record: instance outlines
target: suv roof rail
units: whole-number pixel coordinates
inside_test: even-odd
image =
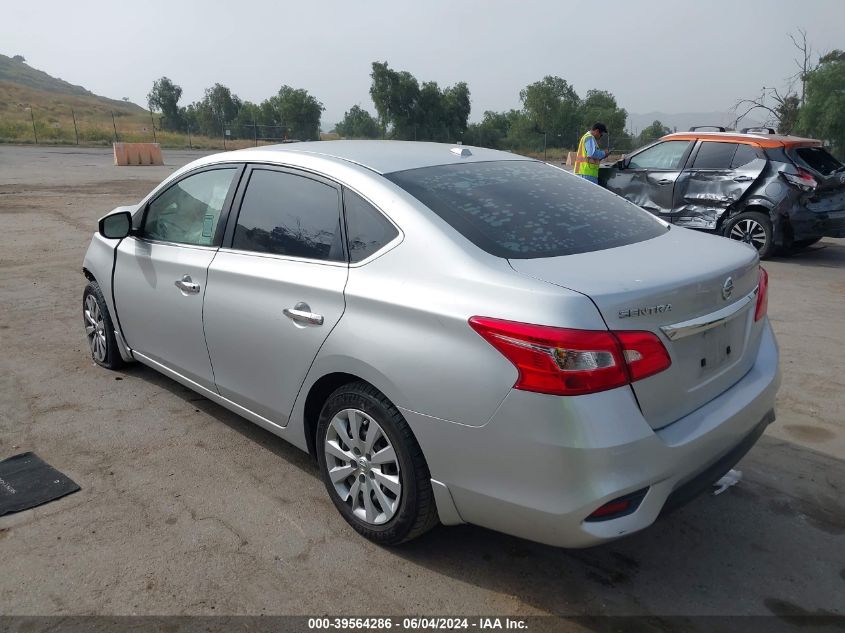
[[[714,128],[718,130],[720,132],[725,132],[726,128],[722,126],[708,125],[705,125],[701,126],[694,126],[689,128],[689,132],[694,132],[700,129],[705,128]]]
[[[773,135],[777,133],[773,128],[761,126],[757,126],[759,127],[754,127],[742,128],[739,133],[745,134],[751,132],[758,132],[762,131],[765,133]]]

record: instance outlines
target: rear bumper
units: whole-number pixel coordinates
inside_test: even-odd
[[[425,453],[433,477],[447,487],[461,520],[538,542],[565,547],[587,547],[632,533],[651,525],[660,515],[695,495],[730,469],[754,444],[773,417],[774,400],[780,381],[777,344],[767,321],[757,357],[751,370],[732,387],[713,400],[665,428],[654,431],[642,417],[629,387],[569,399],[512,390],[489,422],[484,427],[469,427],[403,410]],[[584,521],[592,512],[609,501],[643,489],[648,489],[637,509],[628,515],[603,521]]]
[[[845,210],[826,212],[816,212],[804,209],[792,213],[790,219],[794,240],[800,240],[821,237],[829,237],[838,238],[845,237]]]

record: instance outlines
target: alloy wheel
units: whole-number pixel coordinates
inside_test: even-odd
[[[84,311],[85,330],[88,340],[90,350],[94,359],[99,362],[104,362],[107,354],[107,342],[104,318],[95,297],[90,294],[85,298]]]
[[[387,435],[375,419],[361,410],[352,408],[339,411],[331,420],[326,431],[323,449],[325,454],[328,475],[337,494],[357,518],[369,524],[378,525],[386,523],[395,515],[400,505],[402,490],[398,457]]]
[[[731,239],[744,242],[752,245],[759,251],[763,248],[766,242],[766,233],[764,227],[754,219],[747,218],[739,221],[732,227],[729,236]]]

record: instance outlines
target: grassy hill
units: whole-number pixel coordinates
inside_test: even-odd
[[[136,104],[95,95],[82,87],[51,76],[43,71],[32,68],[24,62],[0,54],[0,140],[22,142],[34,142],[37,133],[39,142],[76,142],[76,133],[73,120],[75,115],[80,142],[110,142],[114,136],[113,113],[119,132],[123,129],[127,135],[136,135],[146,127],[150,131],[152,126],[149,112]],[[33,118],[36,126],[33,133]]]
[[[44,72],[30,67],[23,61],[0,54],[0,81],[12,83],[44,91],[70,95],[85,96],[94,96],[92,93],[80,86],[71,84],[59,78],[55,78]]]
[[[151,113],[134,103],[98,96],[82,87],[51,76],[43,71],[32,68],[24,62],[0,54],[0,142],[23,143],[76,144],[97,145],[109,145],[114,141],[116,127],[118,140],[130,142],[151,142],[155,139],[166,147],[222,148],[222,140],[158,131],[154,135]],[[226,143],[228,149],[250,145],[249,141],[235,141]]]

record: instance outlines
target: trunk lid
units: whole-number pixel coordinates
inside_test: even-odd
[[[510,264],[519,273],[582,293],[593,301],[610,330],[643,330],[655,333],[667,348],[673,364],[667,370],[631,384],[645,418],[654,429],[668,425],[718,396],[744,376],[753,364],[759,346],[761,325],[753,321],[759,273],[757,252],[745,244],[680,228],[674,228],[659,237],[621,247],[553,258],[511,259]],[[703,331],[693,325],[732,313],[726,321]],[[693,326],[673,332],[669,326]],[[726,291],[728,277],[732,288]]]

